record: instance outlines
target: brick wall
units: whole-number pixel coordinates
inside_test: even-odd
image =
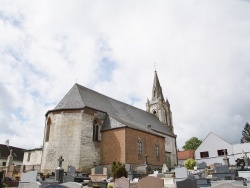
[[[143,164],[145,161],[145,154],[147,154],[148,158],[148,163],[154,165],[162,165],[165,161],[165,141],[163,137],[161,137],[144,132],[129,128],[126,128],[126,163],[131,164]],[[142,155],[138,155],[138,145],[137,145],[139,136],[141,138],[142,142]],[[157,142],[159,146],[159,157],[156,157],[156,146]]]
[[[113,161],[118,161],[124,163],[125,163],[125,128],[118,128],[120,129],[115,129],[107,131],[102,132],[101,151],[101,164],[104,165],[112,164]]]
[[[118,161],[123,163],[132,164],[143,164],[145,161],[145,153],[148,157],[148,162],[153,165],[162,165],[165,160],[165,142],[164,138],[157,136],[144,132],[129,128],[121,128],[102,132],[101,151],[101,164],[106,165],[110,164],[114,161]],[[138,137],[141,137],[142,143],[142,155],[138,155]],[[156,157],[156,142],[159,146],[159,157]],[[126,145],[126,150],[125,148]]]

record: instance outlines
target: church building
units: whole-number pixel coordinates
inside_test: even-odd
[[[145,163],[145,156],[147,156],[147,163],[155,167],[161,167],[165,162],[169,168],[177,164],[176,137],[172,122],[172,115],[169,102],[164,99],[161,86],[155,70],[152,92],[152,98],[146,102],[146,111],[137,108],[94,91],[78,84],[74,85],[54,109],[49,110],[46,114],[41,172],[53,172],[58,165],[58,159],[61,155],[64,159],[62,167],[67,170],[68,165],[72,165],[78,170],[82,172],[87,172],[95,165],[108,166],[114,161],[130,164],[131,167]]]

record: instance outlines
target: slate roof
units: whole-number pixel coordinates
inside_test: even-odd
[[[8,149],[7,145],[0,144],[0,159],[6,159],[6,161],[10,153],[9,149],[12,149],[13,151],[13,160],[22,161],[23,161],[24,151],[24,149],[11,146],[10,145]]]
[[[166,126],[160,122],[156,116],[140,109],[119,101],[111,98],[92,90],[78,84],[75,84],[65,96],[54,109],[47,112],[47,114],[52,111],[62,110],[77,109],[83,109],[84,107],[88,107],[107,113],[111,117],[122,123],[126,126],[136,129],[152,133],[153,134],[158,134],[154,130],[163,134],[175,137],[177,136],[171,132]],[[103,130],[107,130],[115,128],[114,125],[107,123],[103,128]],[[151,129],[148,129],[148,125],[151,125]]]

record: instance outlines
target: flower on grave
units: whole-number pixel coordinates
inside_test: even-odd
[[[14,174],[15,179],[16,178],[20,178],[20,175],[18,174]]]

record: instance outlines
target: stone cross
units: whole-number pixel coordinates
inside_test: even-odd
[[[61,155],[59,159],[58,158],[59,163],[58,161],[58,167],[62,167],[62,163],[64,160]]]
[[[242,152],[243,158],[247,158],[247,154],[242,150]]]

